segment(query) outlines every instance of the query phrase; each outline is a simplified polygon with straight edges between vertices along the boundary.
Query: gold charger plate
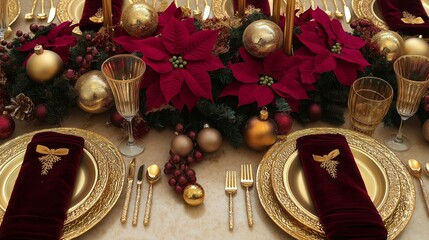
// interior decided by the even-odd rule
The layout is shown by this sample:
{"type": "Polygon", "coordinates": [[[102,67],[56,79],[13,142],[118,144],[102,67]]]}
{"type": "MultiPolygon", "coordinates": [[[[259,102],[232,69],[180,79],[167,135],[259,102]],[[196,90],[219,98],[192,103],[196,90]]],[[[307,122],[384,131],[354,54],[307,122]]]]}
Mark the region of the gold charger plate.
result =
{"type": "MultiPolygon", "coordinates": [[[[232,17],[234,14],[233,4],[233,0],[212,0],[212,4],[213,12],[214,17],[219,18],[228,17],[232,17]]],[[[300,6],[302,6],[301,2],[298,0],[296,0],[295,7],[296,5],[296,9],[300,8],[300,6]]],[[[285,8],[286,0],[282,0],[281,3],[281,8],[285,8]]],[[[269,0],[270,7],[271,13],[272,11],[272,0],[269,0]]],[[[300,9],[301,12],[304,9],[300,9]]]]}
{"type": "MultiPolygon", "coordinates": [[[[344,133],[351,149],[370,197],[384,221],[393,213],[400,197],[400,186],[398,174],[390,162],[385,153],[390,151],[384,146],[379,144],[373,139],[365,135],[358,133],[345,131],[336,129],[334,133],[344,133]]],[[[300,222],[314,230],[324,233],[322,226],[320,223],[309,192],[302,167],[298,157],[298,152],[296,148],[296,139],[310,133],[303,131],[298,131],[289,135],[284,144],[283,152],[277,159],[274,164],[271,177],[273,189],[282,207],[293,217],[300,222]]],[[[309,134],[317,134],[321,132],[314,131],[309,134]]]]}
{"type": "MultiPolygon", "coordinates": [[[[375,25],[383,29],[388,29],[388,27],[384,20],[384,18],[378,6],[377,0],[352,0],[352,8],[358,18],[362,18],[371,20],[375,25]]],[[[427,14],[429,15],[429,0],[421,0],[424,8],[427,14]]]]}
{"type": "Polygon", "coordinates": [[[20,2],[19,0],[9,0],[8,5],[8,10],[7,14],[8,24],[10,26],[14,23],[20,14],[21,9],[20,2]]]}
{"type": "MultiPolygon", "coordinates": [[[[57,15],[58,19],[61,23],[67,21],[71,21],[74,23],[79,23],[83,13],[84,3],[85,5],[85,0],[59,0],[57,7],[57,15]]],[[[124,0],[123,4],[123,9],[124,9],[130,4],[130,0],[124,0]]],[[[72,31],[76,34],[82,34],[79,28],[77,27],[72,31]]]]}
{"type": "MultiPolygon", "coordinates": [[[[101,221],[114,205],[119,197],[124,182],[125,164],[121,155],[113,144],[105,138],[93,132],[75,128],[52,128],[30,133],[18,137],[4,144],[0,148],[0,159],[3,160],[3,153],[11,154],[12,160],[19,159],[20,152],[28,143],[35,133],[45,131],[52,131],[79,136],[85,138],[85,156],[82,161],[88,160],[88,163],[83,163],[80,167],[87,166],[87,169],[81,169],[80,177],[78,177],[76,185],[79,190],[74,190],[78,192],[85,193],[84,189],[92,189],[88,195],[81,198],[80,203],[74,210],[69,210],[67,214],[68,218],[64,226],[62,239],[68,239],[77,237],[87,231],[101,221]],[[93,177],[85,174],[96,171],[98,176],[95,184],[91,183],[87,185],[93,177]],[[90,170],[94,167],[93,162],[94,160],[97,170],[90,170]],[[16,150],[15,154],[11,153],[16,150]],[[14,144],[17,144],[16,148],[14,144]]],[[[0,209],[0,223],[3,219],[4,211],[0,209]]],[[[5,165],[0,160],[0,167],[2,170],[5,165]]],[[[9,163],[9,167],[15,165],[9,163]]]]}
{"type": "MultiPolygon", "coordinates": [[[[295,220],[279,203],[273,190],[271,180],[271,173],[273,169],[273,165],[277,158],[281,156],[284,152],[285,144],[286,141],[280,140],[270,148],[264,156],[259,165],[257,171],[256,182],[256,186],[260,202],[269,217],[284,231],[293,237],[297,239],[313,240],[318,239],[324,239],[324,234],[316,231],[295,220]]],[[[385,153],[392,165],[396,170],[399,175],[400,187],[401,188],[399,201],[393,213],[386,219],[385,224],[388,231],[388,239],[393,239],[400,234],[410,220],[414,211],[415,205],[415,191],[412,179],[405,167],[393,152],[389,151],[385,153]]],[[[328,128],[311,128],[300,132],[306,134],[310,134],[315,132],[322,133],[341,133],[346,136],[355,133],[346,129],[328,128]]]]}

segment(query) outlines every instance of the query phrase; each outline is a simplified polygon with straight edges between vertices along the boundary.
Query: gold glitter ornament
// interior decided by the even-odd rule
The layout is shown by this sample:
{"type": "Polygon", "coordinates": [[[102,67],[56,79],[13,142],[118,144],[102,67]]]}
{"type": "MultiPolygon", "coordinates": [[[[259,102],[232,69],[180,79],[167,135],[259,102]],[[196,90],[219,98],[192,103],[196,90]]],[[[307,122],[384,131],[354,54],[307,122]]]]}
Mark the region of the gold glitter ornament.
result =
{"type": "Polygon", "coordinates": [[[372,37],[371,42],[372,43],[376,44],[380,53],[386,56],[387,61],[393,61],[400,56],[404,54],[405,45],[404,41],[401,36],[397,33],[393,31],[388,30],[384,30],[376,34],[372,37]]]}
{"type": "Polygon", "coordinates": [[[269,20],[258,20],[253,22],[247,26],[243,33],[242,41],[244,46],[248,53],[255,57],[262,58],[266,57],[268,54],[273,52],[279,49],[283,46],[283,33],[279,26],[273,22],[269,20]]]}
{"type": "Polygon", "coordinates": [[[255,150],[265,150],[277,141],[278,131],[276,123],[271,119],[269,117],[268,111],[264,107],[260,112],[260,116],[255,116],[249,119],[246,124],[244,130],[244,139],[247,145],[251,148],[255,150]]]}
{"type": "Polygon", "coordinates": [[[144,38],[152,35],[156,31],[158,24],[158,14],[156,10],[151,6],[145,3],[141,2],[136,2],[126,7],[122,15],[121,19],[124,30],[131,36],[140,37],[144,38]]]}
{"type": "Polygon", "coordinates": [[[196,184],[191,184],[185,187],[184,191],[183,192],[183,198],[186,203],[191,206],[196,206],[200,205],[204,202],[205,196],[205,192],[203,187],[199,184],[195,183],[196,184]]]}

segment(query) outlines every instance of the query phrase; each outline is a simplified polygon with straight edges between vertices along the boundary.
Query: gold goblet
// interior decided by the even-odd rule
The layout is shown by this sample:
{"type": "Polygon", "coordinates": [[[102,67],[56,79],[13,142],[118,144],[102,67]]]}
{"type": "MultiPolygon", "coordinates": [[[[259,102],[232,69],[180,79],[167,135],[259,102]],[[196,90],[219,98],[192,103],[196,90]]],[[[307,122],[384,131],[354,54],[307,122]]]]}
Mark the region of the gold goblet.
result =
{"type": "Polygon", "coordinates": [[[130,54],[120,54],[109,58],[102,64],[101,69],[102,72],[106,78],[113,93],[116,107],[119,114],[127,120],[129,124],[128,129],[128,140],[123,141],[119,146],[119,150],[124,156],[131,157],[137,156],[144,151],[144,147],[139,144],[135,144],[135,140],[133,136],[132,120],[139,110],[139,96],[140,82],[146,69],[146,64],[142,59],[130,54]]]}
{"type": "Polygon", "coordinates": [[[394,63],[393,67],[397,79],[398,89],[398,94],[396,104],[397,111],[401,118],[401,121],[399,129],[396,135],[391,136],[385,140],[386,146],[395,151],[405,151],[409,149],[411,145],[408,139],[403,134],[403,122],[412,116],[417,112],[420,102],[429,85],[429,58],[423,56],[413,55],[406,55],[398,58],[394,63]]]}
{"type": "Polygon", "coordinates": [[[356,131],[369,135],[372,135],[378,125],[384,118],[391,104],[393,97],[393,89],[387,81],[376,77],[363,77],[356,80],[353,84],[350,89],[348,101],[348,106],[350,113],[350,120],[351,128],[356,131]]]}

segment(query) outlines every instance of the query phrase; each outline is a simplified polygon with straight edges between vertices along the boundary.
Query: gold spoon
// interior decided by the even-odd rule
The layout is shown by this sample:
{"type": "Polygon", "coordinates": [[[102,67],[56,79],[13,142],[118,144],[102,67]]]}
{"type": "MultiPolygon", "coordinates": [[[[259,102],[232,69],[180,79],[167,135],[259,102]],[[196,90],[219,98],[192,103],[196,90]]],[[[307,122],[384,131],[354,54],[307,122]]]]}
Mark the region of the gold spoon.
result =
{"type": "Polygon", "coordinates": [[[37,2],[37,0],[34,0],[33,3],[32,8],[30,13],[26,13],[24,17],[26,20],[30,20],[34,18],[34,13],[37,2]]]}
{"type": "Polygon", "coordinates": [[[330,9],[329,8],[326,0],[323,0],[324,7],[325,9],[325,13],[329,16],[331,17],[332,16],[332,12],[328,10],[330,9]]]}
{"type": "Polygon", "coordinates": [[[336,0],[333,0],[334,5],[335,9],[335,17],[339,19],[343,17],[344,16],[342,12],[339,11],[339,8],[337,4],[336,0]]]}
{"type": "Polygon", "coordinates": [[[149,223],[151,208],[152,197],[153,191],[153,184],[159,180],[161,176],[161,171],[159,166],[155,164],[148,166],[146,176],[149,183],[149,188],[148,193],[146,206],[144,218],[144,224],[146,227],[149,223]]]}
{"type": "Polygon", "coordinates": [[[421,176],[422,172],[422,168],[420,162],[414,159],[409,159],[408,161],[408,165],[410,169],[410,173],[414,176],[419,179],[421,188],[426,205],[428,212],[429,210],[429,200],[427,194],[427,192],[422,179],[421,176]]]}
{"type": "Polygon", "coordinates": [[[429,162],[425,164],[425,171],[428,176],[429,176],[429,162]]]}
{"type": "Polygon", "coordinates": [[[47,18],[47,15],[44,11],[44,0],[41,0],[41,13],[37,14],[37,18],[42,20],[47,18]]]}

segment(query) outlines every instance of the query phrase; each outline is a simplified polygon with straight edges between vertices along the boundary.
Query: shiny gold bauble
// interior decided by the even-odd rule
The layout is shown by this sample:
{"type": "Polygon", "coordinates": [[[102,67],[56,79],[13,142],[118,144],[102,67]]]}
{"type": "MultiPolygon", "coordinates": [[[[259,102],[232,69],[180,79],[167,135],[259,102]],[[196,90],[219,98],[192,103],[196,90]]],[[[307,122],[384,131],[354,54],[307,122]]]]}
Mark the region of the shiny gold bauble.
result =
{"type": "Polygon", "coordinates": [[[387,60],[389,61],[393,61],[400,56],[402,56],[404,53],[405,46],[403,38],[397,33],[393,31],[387,30],[383,30],[376,34],[372,37],[371,42],[377,45],[378,49],[381,54],[385,55],[387,60]]]}
{"type": "Polygon", "coordinates": [[[193,206],[197,206],[203,203],[204,201],[205,196],[205,192],[203,188],[200,184],[194,183],[196,184],[191,184],[185,187],[184,191],[183,192],[183,198],[185,202],[189,205],[193,206]]]}
{"type": "Polygon", "coordinates": [[[420,55],[429,57],[429,43],[426,42],[426,41],[419,37],[413,37],[405,40],[405,54],[408,55],[420,55]]]}
{"type": "Polygon", "coordinates": [[[52,51],[48,50],[44,50],[41,45],[36,45],[34,48],[34,52],[29,58],[26,64],[26,72],[31,80],[37,83],[45,83],[51,80],[62,71],[63,67],[63,62],[60,56],[56,53],[52,51]]]}
{"type": "Polygon", "coordinates": [[[112,107],[114,100],[112,92],[109,86],[107,81],[104,76],[100,70],[92,70],[80,76],[76,83],[74,88],[76,92],[77,98],[76,100],[79,107],[86,112],[91,113],[102,113],[108,110],[112,107]]]}
{"type": "Polygon", "coordinates": [[[182,134],[178,134],[180,135],[176,135],[172,140],[170,146],[171,151],[175,154],[180,155],[178,156],[184,157],[188,155],[193,149],[193,143],[191,139],[186,135],[182,134]]]}
{"type": "Polygon", "coordinates": [[[213,128],[212,128],[207,124],[205,124],[203,129],[198,133],[197,142],[198,146],[200,147],[202,151],[209,153],[217,151],[221,146],[222,144],[222,137],[220,133],[217,129],[213,128]]]}
{"type": "Polygon", "coordinates": [[[423,125],[422,128],[422,133],[424,138],[428,143],[429,141],[429,120],[426,120],[423,125]]]}
{"type": "Polygon", "coordinates": [[[281,48],[283,44],[283,33],[279,26],[273,22],[268,20],[257,20],[248,25],[244,31],[242,39],[243,40],[243,44],[248,53],[255,57],[262,58],[266,56],[270,53],[275,51],[281,48]]]}
{"type": "Polygon", "coordinates": [[[247,145],[251,148],[255,150],[264,150],[276,142],[278,133],[277,125],[273,120],[269,118],[268,111],[264,109],[260,111],[260,115],[250,118],[247,122],[244,129],[244,139],[247,145]]]}
{"type": "Polygon", "coordinates": [[[158,14],[156,10],[151,6],[145,3],[140,2],[136,2],[126,7],[122,14],[121,20],[124,29],[129,35],[137,37],[147,37],[152,35],[156,31],[158,24],[158,14]]]}

